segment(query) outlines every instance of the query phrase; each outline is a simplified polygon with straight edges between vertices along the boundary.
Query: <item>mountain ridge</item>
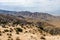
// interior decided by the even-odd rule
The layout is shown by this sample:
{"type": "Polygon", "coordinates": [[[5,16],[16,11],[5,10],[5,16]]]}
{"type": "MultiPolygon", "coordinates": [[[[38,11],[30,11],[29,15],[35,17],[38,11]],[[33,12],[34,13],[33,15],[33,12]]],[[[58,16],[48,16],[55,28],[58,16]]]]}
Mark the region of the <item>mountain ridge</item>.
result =
{"type": "Polygon", "coordinates": [[[35,12],[23,11],[18,12],[14,11],[1,10],[0,9],[0,14],[6,14],[4,15],[8,14],[6,15],[12,15],[18,18],[19,19],[28,20],[26,21],[35,22],[44,21],[54,25],[59,27],[60,24],[59,19],[60,21],[60,17],[52,15],[47,13],[39,12],[35,12]],[[58,24],[57,25],[57,23],[58,23],[58,24]]]}

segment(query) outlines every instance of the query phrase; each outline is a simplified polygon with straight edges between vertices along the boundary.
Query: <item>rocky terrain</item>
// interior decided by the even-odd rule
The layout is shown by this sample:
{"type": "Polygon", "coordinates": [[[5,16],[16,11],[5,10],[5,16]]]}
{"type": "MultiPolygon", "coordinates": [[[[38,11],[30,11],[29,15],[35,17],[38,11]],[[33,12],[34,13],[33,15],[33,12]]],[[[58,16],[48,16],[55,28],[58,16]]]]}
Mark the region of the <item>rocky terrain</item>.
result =
{"type": "Polygon", "coordinates": [[[60,27],[59,23],[60,25],[59,19],[60,21],[60,17],[54,16],[47,13],[43,13],[35,12],[34,13],[26,11],[17,12],[13,11],[9,11],[1,10],[0,13],[0,40],[60,40],[60,27]],[[58,24],[57,25],[57,23],[58,23],[58,24]]]}

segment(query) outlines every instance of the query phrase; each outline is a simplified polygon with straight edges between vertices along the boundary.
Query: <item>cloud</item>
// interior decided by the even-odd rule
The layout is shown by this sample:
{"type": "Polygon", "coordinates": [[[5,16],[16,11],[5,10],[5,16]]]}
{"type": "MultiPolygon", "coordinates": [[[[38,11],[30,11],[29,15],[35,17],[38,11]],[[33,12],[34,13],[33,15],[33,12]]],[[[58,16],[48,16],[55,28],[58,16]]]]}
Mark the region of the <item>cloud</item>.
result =
{"type": "MultiPolygon", "coordinates": [[[[4,9],[13,10],[19,11],[20,10],[24,11],[22,10],[35,11],[42,12],[55,13],[55,11],[60,10],[60,0],[0,0],[0,9],[4,9]]],[[[56,12],[56,13],[60,13],[60,12],[56,12]]]]}
{"type": "Polygon", "coordinates": [[[30,6],[34,5],[34,1],[32,0],[0,0],[0,2],[4,5],[19,5],[26,6],[30,6]]]}

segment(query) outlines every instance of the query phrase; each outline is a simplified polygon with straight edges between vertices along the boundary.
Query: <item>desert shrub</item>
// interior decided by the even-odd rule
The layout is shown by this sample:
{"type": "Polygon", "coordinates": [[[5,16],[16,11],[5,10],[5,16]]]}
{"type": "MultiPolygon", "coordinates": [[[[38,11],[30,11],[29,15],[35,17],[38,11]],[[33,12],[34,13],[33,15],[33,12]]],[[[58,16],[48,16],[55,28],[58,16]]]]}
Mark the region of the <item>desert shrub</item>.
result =
{"type": "Polygon", "coordinates": [[[6,39],[9,40],[11,39],[6,39]]]}
{"type": "Polygon", "coordinates": [[[2,36],[1,32],[0,35],[1,36],[2,36]]]}
{"type": "Polygon", "coordinates": [[[29,29],[30,28],[32,28],[27,25],[26,27],[29,29]]]}
{"type": "Polygon", "coordinates": [[[22,27],[23,29],[24,24],[23,23],[19,25],[22,27]]]}
{"type": "Polygon", "coordinates": [[[17,22],[13,22],[13,25],[18,24],[16,25],[20,24],[20,21],[15,21],[17,22]]]}
{"type": "Polygon", "coordinates": [[[45,39],[42,35],[41,39],[45,40],[45,39]]]}
{"type": "Polygon", "coordinates": [[[18,33],[24,31],[20,28],[15,28],[17,34],[20,34],[18,33]]]}
{"type": "Polygon", "coordinates": [[[20,28],[16,28],[16,31],[20,32],[24,31],[20,28]]]}
{"type": "Polygon", "coordinates": [[[6,32],[9,32],[9,30],[7,29],[3,30],[6,32]]]}
{"type": "Polygon", "coordinates": [[[16,40],[20,40],[18,36],[16,39],[16,40]]]}
{"type": "Polygon", "coordinates": [[[26,24],[26,21],[24,20],[17,20],[13,22],[13,26],[15,24],[19,25],[17,24],[26,24]]]}
{"type": "Polygon", "coordinates": [[[14,31],[12,30],[14,29],[10,28],[10,32],[14,31]]]}
{"type": "Polygon", "coordinates": [[[6,34],[9,36],[9,33],[6,34]]]}
{"type": "Polygon", "coordinates": [[[16,26],[12,24],[12,27],[14,27],[16,26]]]}
{"type": "Polygon", "coordinates": [[[13,40],[13,38],[10,39],[13,40]]]}
{"type": "Polygon", "coordinates": [[[11,36],[8,36],[8,38],[11,38],[11,36]]]}
{"type": "Polygon", "coordinates": [[[12,34],[11,33],[7,33],[8,36],[12,36],[12,34]]]}
{"type": "Polygon", "coordinates": [[[6,39],[9,40],[13,40],[13,38],[8,38],[10,39],[6,39]]]}
{"type": "Polygon", "coordinates": [[[19,32],[16,32],[16,34],[19,34],[19,32]]]}
{"type": "Polygon", "coordinates": [[[12,30],[9,31],[12,32],[12,30]]]}
{"type": "Polygon", "coordinates": [[[26,34],[28,31],[25,31],[26,34]]]}
{"type": "Polygon", "coordinates": [[[0,32],[1,34],[1,30],[0,32]]]}
{"type": "Polygon", "coordinates": [[[2,31],[2,33],[5,33],[5,31],[2,31]]]}
{"type": "Polygon", "coordinates": [[[2,28],[6,28],[5,23],[3,26],[2,24],[2,28]]]}
{"type": "Polygon", "coordinates": [[[1,22],[0,20],[0,24],[7,24],[8,22],[4,20],[2,20],[1,22]]]}
{"type": "Polygon", "coordinates": [[[2,36],[2,32],[0,30],[0,36],[2,36]]]}

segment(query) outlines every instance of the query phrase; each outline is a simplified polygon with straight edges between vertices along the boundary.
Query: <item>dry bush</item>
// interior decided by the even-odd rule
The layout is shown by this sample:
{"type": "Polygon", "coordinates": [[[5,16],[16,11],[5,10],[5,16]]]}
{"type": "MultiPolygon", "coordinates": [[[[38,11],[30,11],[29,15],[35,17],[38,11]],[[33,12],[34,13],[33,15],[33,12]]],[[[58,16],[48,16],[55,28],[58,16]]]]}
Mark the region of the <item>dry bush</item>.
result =
{"type": "Polygon", "coordinates": [[[19,34],[19,32],[23,32],[24,31],[20,28],[15,28],[17,34],[19,34]]]}
{"type": "Polygon", "coordinates": [[[10,28],[10,32],[14,31],[12,30],[14,29],[10,28]]]}
{"type": "Polygon", "coordinates": [[[13,22],[13,25],[18,24],[16,25],[20,24],[20,21],[15,21],[17,22],[13,22]]]}
{"type": "Polygon", "coordinates": [[[2,25],[2,28],[6,28],[6,26],[4,25],[2,25]]]}
{"type": "Polygon", "coordinates": [[[9,40],[13,40],[13,38],[8,38],[10,39],[6,39],[9,40]]]}
{"type": "Polygon", "coordinates": [[[46,40],[43,36],[39,39],[46,40]]]}
{"type": "Polygon", "coordinates": [[[7,29],[5,29],[4,32],[9,32],[9,30],[7,29]]]}
{"type": "Polygon", "coordinates": [[[2,36],[2,32],[0,30],[0,36],[2,36]]]}
{"type": "Polygon", "coordinates": [[[16,40],[20,40],[18,36],[16,39],[16,40]]]}
{"type": "Polygon", "coordinates": [[[2,33],[0,33],[0,36],[2,36],[2,33]]]}
{"type": "Polygon", "coordinates": [[[8,36],[8,38],[11,38],[11,36],[8,36]]]}
{"type": "Polygon", "coordinates": [[[0,24],[7,24],[8,22],[3,20],[1,22],[0,20],[0,24]]]}
{"type": "Polygon", "coordinates": [[[8,36],[12,36],[12,34],[11,33],[7,33],[8,36]]]}

